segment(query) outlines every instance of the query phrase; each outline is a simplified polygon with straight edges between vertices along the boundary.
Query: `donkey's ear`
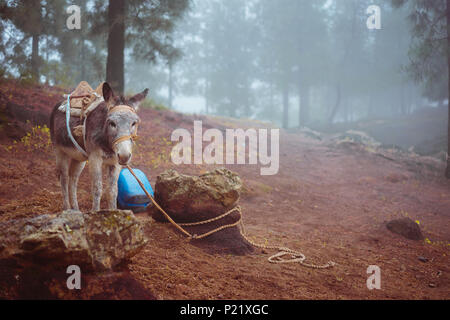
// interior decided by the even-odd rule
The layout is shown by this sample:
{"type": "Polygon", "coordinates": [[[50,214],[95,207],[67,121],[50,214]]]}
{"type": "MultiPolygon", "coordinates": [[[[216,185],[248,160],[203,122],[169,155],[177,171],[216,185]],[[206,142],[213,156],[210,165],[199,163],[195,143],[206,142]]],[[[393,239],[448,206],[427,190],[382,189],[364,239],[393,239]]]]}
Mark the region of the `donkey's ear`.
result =
{"type": "Polygon", "coordinates": [[[112,101],[113,96],[114,98],[114,93],[112,89],[108,83],[106,81],[103,85],[102,91],[104,100],[107,104],[112,101]]]}
{"type": "Polygon", "coordinates": [[[146,97],[149,91],[148,87],[147,89],[146,89],[140,93],[130,98],[129,102],[133,108],[134,108],[137,112],[141,103],[146,97]]]}

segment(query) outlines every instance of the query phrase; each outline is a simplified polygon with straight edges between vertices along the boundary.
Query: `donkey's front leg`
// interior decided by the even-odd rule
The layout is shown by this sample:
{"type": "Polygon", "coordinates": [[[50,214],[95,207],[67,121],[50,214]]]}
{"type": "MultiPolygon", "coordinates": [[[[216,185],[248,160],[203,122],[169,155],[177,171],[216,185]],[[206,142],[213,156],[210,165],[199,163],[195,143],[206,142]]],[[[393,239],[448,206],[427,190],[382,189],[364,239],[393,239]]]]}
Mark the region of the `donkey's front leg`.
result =
{"type": "Polygon", "coordinates": [[[121,166],[119,165],[111,165],[113,166],[108,166],[107,185],[107,195],[106,193],[108,209],[117,209],[117,205],[118,185],[117,185],[119,174],[120,174],[121,166]]]}
{"type": "Polygon", "coordinates": [[[89,157],[89,163],[88,161],[89,170],[91,178],[92,196],[92,211],[100,211],[100,205],[102,193],[102,166],[103,162],[102,157],[92,153],[89,157]]]}

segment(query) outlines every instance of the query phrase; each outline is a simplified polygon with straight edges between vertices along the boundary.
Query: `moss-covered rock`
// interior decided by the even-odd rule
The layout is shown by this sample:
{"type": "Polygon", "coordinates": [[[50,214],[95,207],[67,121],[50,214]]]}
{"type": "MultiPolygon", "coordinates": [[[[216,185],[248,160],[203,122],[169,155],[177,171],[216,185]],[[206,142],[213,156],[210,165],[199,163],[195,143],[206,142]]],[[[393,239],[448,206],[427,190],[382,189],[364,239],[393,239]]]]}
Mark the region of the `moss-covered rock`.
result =
{"type": "MultiPolygon", "coordinates": [[[[155,186],[155,199],[176,222],[193,222],[213,218],[233,208],[238,202],[242,186],[242,182],[238,175],[226,169],[222,168],[211,171],[199,176],[192,176],[180,174],[174,170],[167,170],[158,176],[155,186]]],[[[154,210],[153,217],[159,221],[167,221],[159,211],[154,210]]]]}
{"type": "MultiPolygon", "coordinates": [[[[174,220],[179,223],[188,223],[202,221],[217,217],[232,209],[237,205],[242,187],[242,182],[239,176],[235,173],[223,168],[211,171],[199,176],[192,176],[180,174],[173,170],[166,171],[158,176],[155,186],[155,199],[174,220]]],[[[242,236],[237,226],[233,226],[212,234],[202,239],[193,240],[192,243],[212,253],[244,255],[253,252],[253,248],[242,236]]],[[[225,225],[235,224],[241,216],[235,210],[231,214],[218,220],[201,225],[185,227],[192,235],[201,235],[225,225]]],[[[163,222],[167,221],[161,212],[152,206],[150,212],[155,220],[163,222]]]]}
{"type": "Polygon", "coordinates": [[[0,224],[0,262],[8,262],[20,268],[32,268],[48,270],[65,268],[72,264],[80,266],[85,271],[99,271],[110,270],[130,258],[142,249],[147,241],[139,223],[131,211],[113,210],[106,210],[87,214],[73,211],[67,211],[57,214],[8,221],[0,224]]]}

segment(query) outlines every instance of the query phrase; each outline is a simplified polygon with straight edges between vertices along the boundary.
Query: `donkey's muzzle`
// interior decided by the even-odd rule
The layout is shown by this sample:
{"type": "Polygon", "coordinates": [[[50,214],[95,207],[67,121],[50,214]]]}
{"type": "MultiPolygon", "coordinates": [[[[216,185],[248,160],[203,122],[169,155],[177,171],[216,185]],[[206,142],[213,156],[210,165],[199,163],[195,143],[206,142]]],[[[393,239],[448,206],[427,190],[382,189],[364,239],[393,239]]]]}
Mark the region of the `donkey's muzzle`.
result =
{"type": "Polygon", "coordinates": [[[131,157],[131,153],[121,154],[118,153],[117,155],[118,157],[118,161],[120,165],[124,165],[128,164],[129,161],[131,157]]]}
{"type": "Polygon", "coordinates": [[[114,141],[113,144],[113,150],[116,151],[117,157],[118,157],[118,161],[120,165],[124,165],[128,164],[132,154],[132,146],[134,138],[134,136],[122,136],[114,141]]]}

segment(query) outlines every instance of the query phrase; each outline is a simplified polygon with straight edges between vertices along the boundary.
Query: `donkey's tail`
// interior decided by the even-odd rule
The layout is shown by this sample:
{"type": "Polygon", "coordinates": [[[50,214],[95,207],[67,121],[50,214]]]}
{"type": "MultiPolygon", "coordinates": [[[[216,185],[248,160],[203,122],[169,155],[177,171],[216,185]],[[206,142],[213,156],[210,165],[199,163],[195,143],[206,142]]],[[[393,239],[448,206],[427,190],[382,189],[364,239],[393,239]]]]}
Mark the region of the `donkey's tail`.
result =
{"type": "Polygon", "coordinates": [[[64,101],[65,100],[63,100],[59,102],[54,106],[50,115],[50,124],[49,122],[50,133],[51,137],[54,137],[54,121],[55,115],[58,109],[64,101]]]}

